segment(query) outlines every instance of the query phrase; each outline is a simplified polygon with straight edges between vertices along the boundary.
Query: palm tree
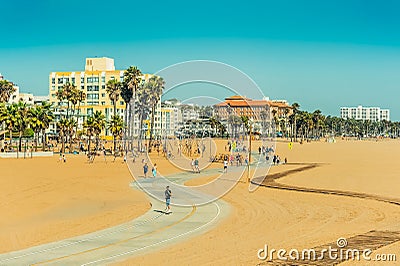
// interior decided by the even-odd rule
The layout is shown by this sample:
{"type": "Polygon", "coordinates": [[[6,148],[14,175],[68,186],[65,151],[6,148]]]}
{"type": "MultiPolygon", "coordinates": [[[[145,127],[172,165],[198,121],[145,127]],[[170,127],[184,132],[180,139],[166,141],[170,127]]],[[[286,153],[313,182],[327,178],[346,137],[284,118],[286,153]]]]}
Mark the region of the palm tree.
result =
{"type": "Polygon", "coordinates": [[[93,115],[93,132],[96,137],[96,151],[99,147],[99,137],[103,129],[105,128],[106,124],[106,119],[104,115],[101,111],[96,111],[93,115]]]}
{"type": "Polygon", "coordinates": [[[59,130],[59,134],[61,138],[62,144],[61,152],[64,153],[65,153],[65,137],[67,134],[68,128],[68,124],[69,122],[67,118],[61,118],[57,123],[57,127],[59,130]]]}
{"type": "MultiPolygon", "coordinates": [[[[4,123],[7,116],[8,116],[6,107],[4,103],[0,103],[0,120],[1,130],[4,130],[5,126],[5,123],[4,123]]],[[[5,138],[5,133],[4,135],[4,140],[5,138]]]]}
{"type": "Polygon", "coordinates": [[[130,139],[134,130],[132,128],[134,124],[134,114],[132,117],[132,113],[135,114],[135,102],[137,90],[139,86],[142,81],[142,72],[135,66],[130,66],[124,73],[124,78],[123,85],[121,91],[121,96],[125,102],[126,106],[125,117],[125,124],[127,125],[127,129],[125,132],[125,137],[128,135],[130,139]],[[126,134],[127,130],[129,132],[126,134]],[[132,111],[133,108],[133,113],[132,111]]]}
{"type": "Polygon", "coordinates": [[[106,90],[110,100],[111,100],[113,104],[114,112],[113,114],[116,115],[117,112],[116,111],[117,102],[119,99],[121,93],[122,83],[114,79],[112,79],[107,82],[106,90]]]}
{"type": "Polygon", "coordinates": [[[9,132],[10,140],[9,146],[12,147],[12,133],[15,129],[17,125],[17,105],[18,104],[14,103],[10,105],[7,105],[0,115],[2,116],[0,118],[3,123],[4,123],[5,127],[9,132]]]}
{"type": "MultiPolygon", "coordinates": [[[[80,111],[80,106],[82,102],[86,99],[86,94],[82,91],[78,89],[76,92],[75,96],[75,100],[76,100],[78,105],[77,109],[78,111],[76,115],[76,122],[75,132],[78,132],[78,127],[80,111]]],[[[75,111],[74,112],[75,114],[75,111]]]]}
{"type": "Polygon", "coordinates": [[[71,118],[67,120],[66,128],[66,132],[69,139],[69,149],[70,153],[73,152],[72,146],[73,142],[73,137],[74,135],[77,122],[72,118],[71,118]]]}
{"type": "Polygon", "coordinates": [[[143,124],[145,119],[146,119],[150,112],[150,96],[149,87],[146,82],[141,84],[138,88],[137,93],[136,103],[135,104],[137,107],[136,111],[139,117],[139,135],[138,142],[143,136],[143,124]]]}
{"type": "Polygon", "coordinates": [[[300,105],[296,102],[292,104],[293,112],[293,127],[294,141],[297,142],[297,127],[296,123],[297,121],[296,117],[297,119],[297,114],[300,107],[300,105]]]}
{"type": "Polygon", "coordinates": [[[50,124],[54,119],[52,104],[48,102],[42,102],[41,104],[42,110],[40,118],[41,122],[42,140],[42,149],[44,152],[45,148],[46,137],[45,130],[49,128],[50,124]]]}
{"type": "Polygon", "coordinates": [[[149,80],[148,84],[149,88],[148,92],[150,92],[149,98],[149,102],[151,107],[151,116],[150,133],[149,148],[151,148],[151,144],[153,139],[154,129],[154,119],[156,112],[156,107],[161,98],[162,93],[164,88],[165,82],[163,78],[158,76],[152,76],[149,80]]]}
{"type": "Polygon", "coordinates": [[[98,149],[99,145],[99,137],[106,124],[106,119],[103,113],[99,111],[96,111],[92,116],[88,117],[88,118],[83,125],[86,130],[86,135],[88,138],[88,154],[90,154],[91,148],[91,140],[92,136],[96,136],[96,149],[98,149]]]}
{"type": "Polygon", "coordinates": [[[11,96],[16,90],[16,89],[13,85],[13,83],[6,80],[0,80],[0,102],[4,102],[4,103],[9,101],[9,99],[11,96]]]}
{"type": "Polygon", "coordinates": [[[108,123],[108,125],[107,129],[112,133],[114,140],[115,143],[118,137],[120,139],[122,138],[122,134],[125,128],[124,122],[122,118],[121,117],[117,115],[113,115],[108,123]]]}
{"type": "Polygon", "coordinates": [[[43,106],[37,105],[29,109],[30,117],[31,117],[30,122],[30,126],[33,130],[34,132],[35,151],[37,151],[37,148],[39,140],[39,134],[42,128],[43,128],[41,119],[43,110],[42,107],[43,106]]]}
{"type": "MultiPolygon", "coordinates": [[[[117,115],[117,111],[116,105],[117,107],[117,102],[119,99],[121,91],[122,85],[122,83],[114,79],[112,79],[107,82],[106,90],[108,94],[110,100],[112,101],[113,105],[113,111],[114,109],[113,115],[117,115]]],[[[116,141],[114,138],[114,151],[116,148],[116,141]]]]}
{"type": "Polygon", "coordinates": [[[29,108],[25,102],[19,101],[16,105],[16,129],[18,130],[19,136],[19,144],[18,149],[21,153],[22,149],[22,137],[24,132],[29,126],[30,121],[30,117],[29,108]]]}

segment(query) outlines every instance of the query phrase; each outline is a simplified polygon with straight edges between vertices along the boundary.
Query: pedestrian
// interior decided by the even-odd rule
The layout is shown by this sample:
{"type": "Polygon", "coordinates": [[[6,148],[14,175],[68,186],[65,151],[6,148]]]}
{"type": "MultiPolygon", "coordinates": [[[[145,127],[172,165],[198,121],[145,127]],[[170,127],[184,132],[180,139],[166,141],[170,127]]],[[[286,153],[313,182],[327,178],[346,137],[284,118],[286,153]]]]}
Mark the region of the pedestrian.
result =
{"type": "Polygon", "coordinates": [[[287,164],[287,158],[285,156],[284,163],[287,164]]]}
{"type": "Polygon", "coordinates": [[[66,162],[66,158],[65,154],[62,155],[63,161],[65,164],[66,162]]]}
{"type": "Polygon", "coordinates": [[[191,167],[194,174],[195,171],[195,164],[194,159],[192,159],[191,163],[191,167]]]}
{"type": "Polygon", "coordinates": [[[277,156],[275,154],[273,157],[273,164],[275,165],[277,158],[277,156]]]}
{"type": "Polygon", "coordinates": [[[276,160],[276,164],[279,165],[280,161],[280,158],[277,154],[276,160]]]}
{"type": "Polygon", "coordinates": [[[103,152],[104,160],[106,163],[106,150],[104,146],[103,147],[103,152]]]}
{"type": "Polygon", "coordinates": [[[194,160],[195,171],[198,173],[200,173],[199,164],[199,162],[197,158],[194,160]]]}
{"type": "Polygon", "coordinates": [[[155,178],[157,174],[157,166],[155,163],[152,169],[153,178],[155,178]]]}
{"type": "Polygon", "coordinates": [[[124,162],[125,164],[127,160],[127,156],[125,152],[124,157],[124,162]]]}
{"type": "Polygon", "coordinates": [[[170,205],[170,199],[172,195],[172,193],[170,189],[169,190],[169,186],[166,186],[165,194],[166,206],[165,213],[169,213],[171,212],[170,205]]]}
{"type": "Polygon", "coordinates": [[[260,147],[258,148],[259,154],[260,156],[261,154],[262,148],[260,147]]]}
{"type": "Polygon", "coordinates": [[[146,178],[147,177],[148,167],[147,163],[145,163],[143,167],[144,177],[146,178]]]}
{"type": "Polygon", "coordinates": [[[59,162],[62,162],[63,161],[63,157],[62,153],[60,153],[59,160],[59,162]]]}
{"type": "Polygon", "coordinates": [[[227,158],[225,158],[223,164],[224,168],[223,172],[226,173],[227,173],[227,171],[228,163],[227,158]]]}

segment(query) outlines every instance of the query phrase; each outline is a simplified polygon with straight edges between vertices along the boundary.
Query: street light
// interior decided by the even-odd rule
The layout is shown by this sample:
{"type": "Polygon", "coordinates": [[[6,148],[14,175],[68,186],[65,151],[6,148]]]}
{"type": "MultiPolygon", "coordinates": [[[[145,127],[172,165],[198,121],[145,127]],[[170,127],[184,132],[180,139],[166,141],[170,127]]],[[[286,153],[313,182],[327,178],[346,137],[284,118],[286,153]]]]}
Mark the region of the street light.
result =
{"type": "Polygon", "coordinates": [[[252,119],[249,119],[249,155],[247,167],[248,168],[247,183],[251,182],[250,181],[250,169],[251,157],[251,153],[252,137],[252,126],[253,122],[252,119]]]}

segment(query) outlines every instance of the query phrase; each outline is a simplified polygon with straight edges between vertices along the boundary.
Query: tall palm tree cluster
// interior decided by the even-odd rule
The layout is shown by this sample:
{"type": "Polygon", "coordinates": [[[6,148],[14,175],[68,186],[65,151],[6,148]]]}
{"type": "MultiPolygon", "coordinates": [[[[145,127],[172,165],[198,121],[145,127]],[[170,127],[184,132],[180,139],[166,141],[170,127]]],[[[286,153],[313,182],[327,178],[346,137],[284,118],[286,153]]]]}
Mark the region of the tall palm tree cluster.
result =
{"type": "MultiPolygon", "coordinates": [[[[142,80],[142,72],[136,67],[130,66],[124,73],[123,81],[121,82],[114,79],[109,80],[106,85],[106,92],[113,105],[113,112],[108,122],[103,112],[97,111],[87,118],[83,125],[84,130],[83,133],[88,139],[88,151],[93,138],[95,138],[96,150],[99,146],[100,134],[105,129],[109,130],[113,136],[113,147],[115,152],[117,149],[117,140],[128,139],[132,139],[134,122],[135,113],[139,118],[140,129],[143,127],[143,122],[151,113],[150,142],[153,138],[154,122],[154,116],[157,105],[160,101],[165,82],[161,77],[156,76],[152,76],[147,80],[142,80]],[[123,119],[117,110],[117,104],[121,97],[125,101],[126,108],[123,119]]],[[[80,103],[85,100],[86,95],[73,84],[67,82],[56,94],[58,99],[66,108],[66,114],[58,121],[57,125],[62,143],[62,153],[65,149],[65,143],[69,140],[69,146],[71,150],[73,140],[77,140],[77,133],[78,113],[80,103]]],[[[141,138],[143,131],[140,130],[141,138]]]]}
{"type": "Polygon", "coordinates": [[[360,138],[367,137],[376,137],[380,136],[393,137],[400,137],[400,122],[386,121],[379,121],[346,119],[329,115],[327,116],[323,115],[319,109],[312,112],[303,111],[299,110],[300,106],[297,102],[292,105],[293,114],[276,119],[276,127],[282,132],[283,136],[289,137],[295,140],[300,139],[304,140],[319,139],[326,136],[347,136],[360,138]]]}
{"type": "Polygon", "coordinates": [[[26,137],[30,137],[26,130],[31,129],[34,133],[35,150],[37,150],[40,134],[42,137],[42,150],[45,150],[45,131],[53,120],[54,117],[51,105],[46,102],[36,105],[28,105],[21,101],[17,103],[7,104],[4,102],[0,102],[0,123],[7,132],[8,130],[10,140],[9,147],[12,147],[12,138],[16,133],[18,137],[18,151],[22,151],[22,138],[26,135],[26,137]]]}
{"type": "MultiPolygon", "coordinates": [[[[57,108],[62,112],[57,122],[58,136],[61,143],[61,152],[65,152],[68,143],[69,151],[73,151],[73,146],[83,135],[87,137],[89,152],[93,140],[97,150],[99,146],[101,132],[106,129],[112,133],[114,141],[114,150],[117,149],[117,140],[128,139],[132,139],[135,115],[139,120],[140,128],[143,128],[144,120],[150,119],[150,142],[154,137],[154,130],[155,116],[157,105],[160,101],[165,82],[161,77],[151,76],[148,80],[144,80],[142,73],[137,67],[130,66],[124,73],[124,77],[122,82],[113,79],[108,81],[106,85],[106,91],[113,105],[113,112],[108,122],[103,112],[97,111],[88,117],[83,116],[80,112],[80,105],[86,100],[86,95],[72,83],[66,83],[55,93],[59,102],[57,108]],[[117,104],[121,96],[127,106],[124,118],[117,111],[117,104]],[[79,117],[83,117],[83,130],[78,132],[79,117]]],[[[43,151],[45,147],[45,130],[49,128],[50,124],[55,118],[54,112],[55,108],[46,102],[38,105],[28,105],[22,102],[11,104],[7,103],[10,97],[15,90],[11,82],[0,80],[0,128],[0,132],[9,132],[11,141],[13,136],[18,135],[19,139],[18,149],[22,150],[22,138],[26,135],[25,131],[30,128],[34,133],[35,148],[39,142],[39,137],[42,137],[43,151]]],[[[144,131],[139,129],[140,138],[144,136],[144,131]]]]}

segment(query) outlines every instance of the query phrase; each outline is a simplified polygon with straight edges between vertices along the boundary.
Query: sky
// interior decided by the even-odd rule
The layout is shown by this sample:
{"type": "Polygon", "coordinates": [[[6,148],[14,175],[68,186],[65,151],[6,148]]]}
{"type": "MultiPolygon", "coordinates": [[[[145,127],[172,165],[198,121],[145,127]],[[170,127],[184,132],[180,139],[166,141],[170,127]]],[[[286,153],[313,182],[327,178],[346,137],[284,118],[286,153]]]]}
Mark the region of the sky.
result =
{"type": "MultiPolygon", "coordinates": [[[[343,0],[329,1],[316,0],[246,1],[152,1],[144,2],[115,0],[111,1],[10,1],[0,0],[2,22],[0,26],[0,72],[8,79],[19,85],[22,92],[31,92],[38,95],[48,95],[48,76],[51,71],[78,71],[84,69],[85,57],[104,56],[115,58],[116,69],[125,69],[131,65],[137,65],[144,73],[154,73],[170,65],[189,60],[211,60],[225,63],[241,70],[256,82],[264,94],[272,99],[287,99],[289,103],[298,102],[303,110],[313,111],[317,109],[328,115],[339,115],[339,106],[377,106],[391,109],[391,120],[400,120],[399,100],[400,91],[400,1],[343,0]]],[[[193,89],[193,85],[170,96],[187,97],[193,89]]],[[[205,84],[202,92],[211,93],[216,90],[211,84],[207,90],[205,84]]]]}

